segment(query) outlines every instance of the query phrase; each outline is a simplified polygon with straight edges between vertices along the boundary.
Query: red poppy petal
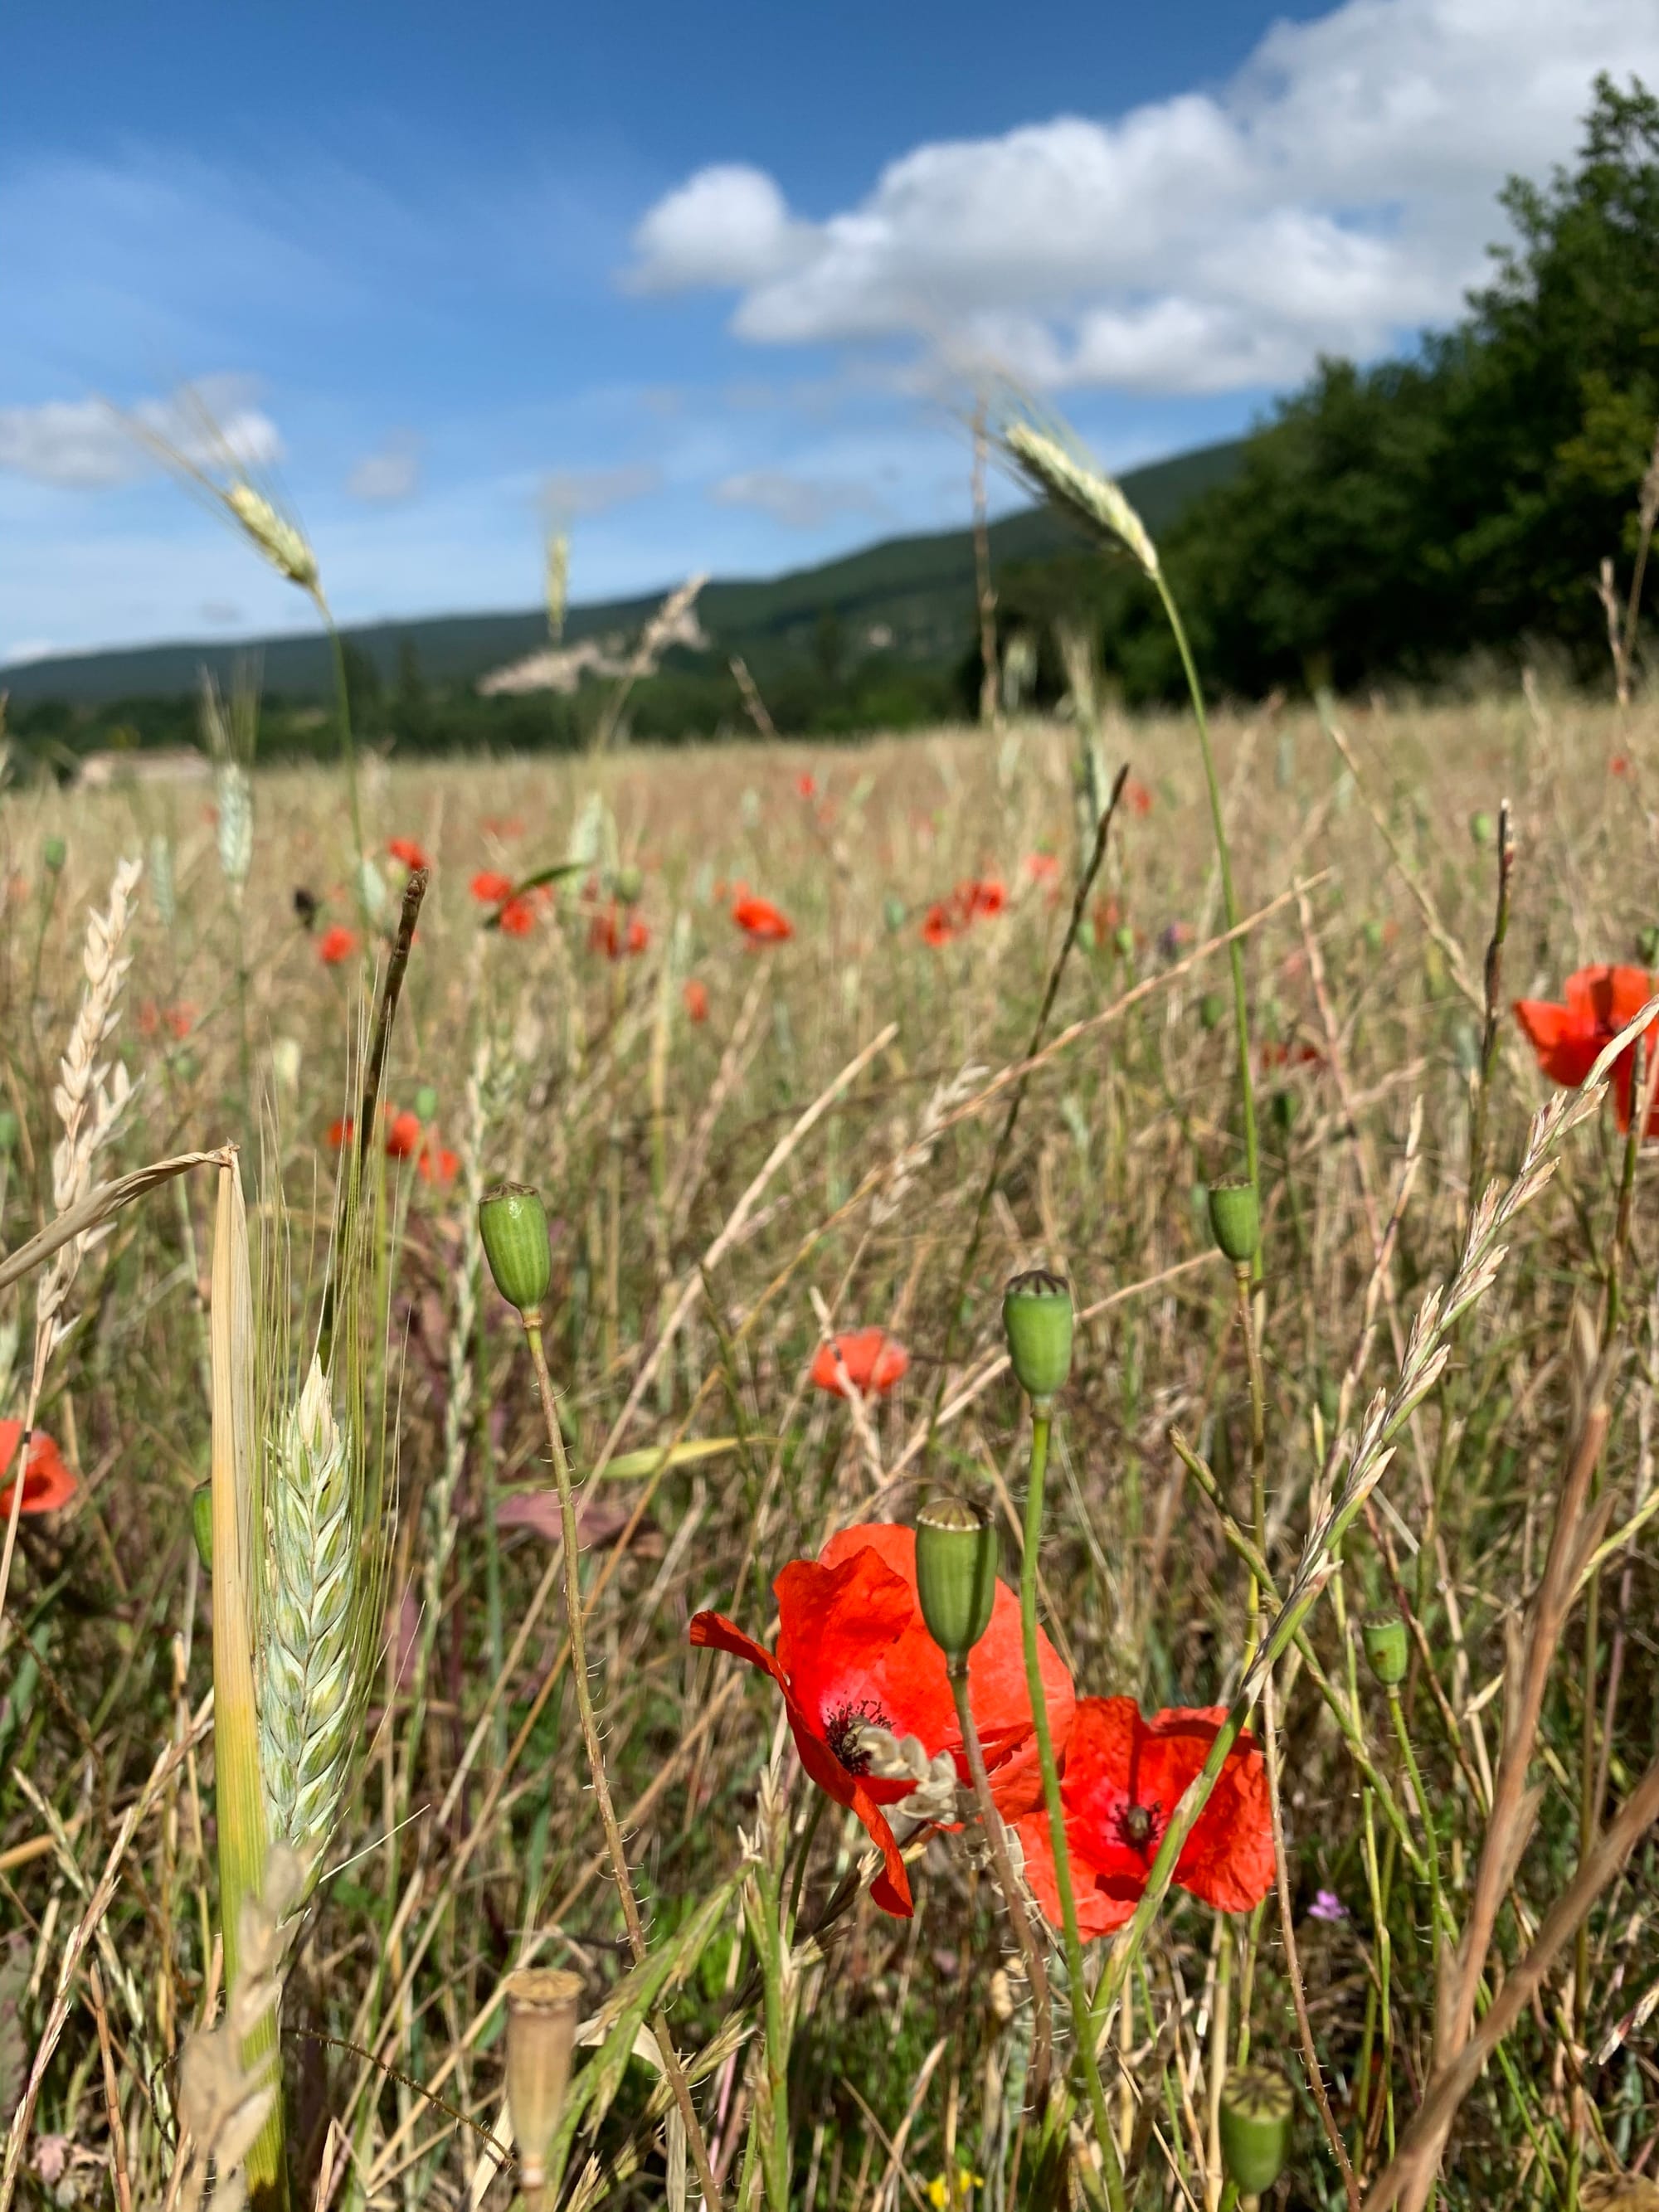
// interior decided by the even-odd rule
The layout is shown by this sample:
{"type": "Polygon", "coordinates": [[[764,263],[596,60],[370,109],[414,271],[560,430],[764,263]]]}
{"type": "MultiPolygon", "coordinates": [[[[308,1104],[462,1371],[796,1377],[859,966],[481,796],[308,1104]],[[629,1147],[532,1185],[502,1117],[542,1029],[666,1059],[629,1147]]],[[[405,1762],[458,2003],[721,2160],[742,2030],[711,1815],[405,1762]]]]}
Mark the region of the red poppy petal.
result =
{"type": "MultiPolygon", "coordinates": [[[[1246,1731],[1231,1750],[1205,1808],[1182,1849],[1176,1868],[1176,1881],[1218,1910],[1237,1912],[1251,1909],[1266,1897],[1273,1880],[1274,1862],[1265,1767],[1260,1747],[1246,1731]]],[[[1208,1757],[1226,1709],[1176,1709],[1159,1714],[1148,1724],[1141,1762],[1142,1788],[1154,1777],[1166,1820],[1208,1757]]]]}
{"type": "MultiPolygon", "coordinates": [[[[1101,1875],[1080,1856],[1067,1826],[1074,1899],[1080,1936],[1088,1940],[1112,1933],[1127,1924],[1144,1891],[1144,1879],[1125,1875],[1101,1875]]],[[[1060,1927],[1062,1919],[1048,1814],[1035,1812],[1014,1824],[1024,1856],[1025,1880],[1051,1925],[1060,1927]]]]}
{"type": "Polygon", "coordinates": [[[775,1656],[726,1617],[712,1611],[701,1611],[692,1617],[687,1633],[693,1647],[717,1649],[739,1658],[770,1675],[781,1688],[787,1688],[787,1676],[775,1656]]]}
{"type": "Polygon", "coordinates": [[[912,1917],[913,1905],[907,1870],[889,1823],[861,1781],[854,1785],[850,1807],[883,1855],[884,1866],[872,1885],[872,1900],[892,1917],[912,1917]]]}
{"type": "Polygon", "coordinates": [[[1588,1012],[1540,1001],[1518,1000],[1513,1005],[1516,1018],[1533,1046],[1543,1073],[1552,1080],[1566,1087],[1577,1087],[1585,1080],[1606,1037],[1588,1012]]]}

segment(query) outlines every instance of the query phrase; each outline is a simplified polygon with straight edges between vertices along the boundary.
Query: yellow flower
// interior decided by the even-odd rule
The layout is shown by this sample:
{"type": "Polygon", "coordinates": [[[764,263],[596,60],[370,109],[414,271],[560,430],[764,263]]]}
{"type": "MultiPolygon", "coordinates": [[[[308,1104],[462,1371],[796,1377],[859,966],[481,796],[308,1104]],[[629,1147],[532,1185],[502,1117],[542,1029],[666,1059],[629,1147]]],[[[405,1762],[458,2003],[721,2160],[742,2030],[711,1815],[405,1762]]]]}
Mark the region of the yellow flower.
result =
{"type": "Polygon", "coordinates": [[[984,2178],[961,2166],[957,2172],[954,2191],[945,2175],[935,2176],[928,2184],[927,2192],[929,2202],[937,2212],[951,2212],[951,2208],[969,2204],[973,2189],[985,2187],[984,2178]]]}

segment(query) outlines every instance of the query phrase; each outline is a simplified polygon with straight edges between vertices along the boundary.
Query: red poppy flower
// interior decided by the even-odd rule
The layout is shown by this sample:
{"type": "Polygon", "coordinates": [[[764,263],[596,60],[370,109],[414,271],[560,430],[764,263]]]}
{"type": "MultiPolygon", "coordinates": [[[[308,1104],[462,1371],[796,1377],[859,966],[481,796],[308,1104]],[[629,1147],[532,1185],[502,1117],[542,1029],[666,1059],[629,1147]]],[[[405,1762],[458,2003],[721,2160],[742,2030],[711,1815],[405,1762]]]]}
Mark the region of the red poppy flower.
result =
{"type": "MultiPolygon", "coordinates": [[[[693,1645],[724,1650],[771,1675],[783,1693],[791,1729],[804,1769],[836,1802],[854,1810],[885,1862],[871,1893],[877,1905],[895,1916],[908,1917],[912,1906],[907,1874],[882,1807],[902,1800],[914,1785],[872,1775],[859,1736],[867,1724],[918,1738],[930,1757],[948,1750],[966,1778],[954,1706],[942,1655],[924,1626],[916,1596],[914,1530],[888,1524],[866,1524],[834,1537],[816,1562],[793,1560],[774,1582],[780,1623],[775,1656],[720,1613],[699,1612],[690,1625],[693,1645]]],[[[1024,1669],[1018,1603],[1012,1590],[999,1583],[990,1626],[969,1661],[969,1698],[1000,1808],[1012,1817],[1031,1801],[1035,1740],[1024,1669]]],[[[1064,1742],[1075,1701],[1070,1677],[1046,1638],[1040,1637],[1039,1658],[1052,1734],[1064,1742]]]]}
{"type": "Polygon", "coordinates": [[[453,1182],[459,1170],[459,1162],[458,1153],[448,1148],[436,1146],[428,1135],[422,1146],[418,1164],[418,1173],[424,1181],[444,1187],[453,1182]]]}
{"type": "Polygon", "coordinates": [[[802,772],[798,778],[798,791],[802,798],[810,799],[817,796],[817,787],[815,777],[811,772],[802,772]]]}
{"type": "Polygon", "coordinates": [[[732,919],[744,932],[752,945],[785,941],[793,936],[793,925],[778,908],[767,900],[747,894],[736,901],[732,908],[732,919]]]}
{"type": "Polygon", "coordinates": [[[526,825],[522,818],[516,817],[485,817],[480,826],[485,835],[504,842],[509,842],[525,835],[526,825]]]}
{"type": "Polygon", "coordinates": [[[325,930],[318,943],[318,957],[323,964],[332,966],[343,963],[356,952],[358,943],[356,933],[344,925],[334,924],[325,930]]]}
{"type": "Polygon", "coordinates": [[[514,896],[507,899],[501,908],[496,918],[498,926],[502,932],[510,936],[521,937],[530,933],[535,924],[535,909],[530,900],[522,896],[514,896]]]}
{"type": "Polygon", "coordinates": [[[416,840],[395,836],[388,841],[387,850],[390,856],[411,872],[416,870],[429,867],[430,861],[423,848],[416,840]]]}
{"type": "Polygon", "coordinates": [[[387,1157],[398,1159],[412,1158],[416,1154],[422,1141],[422,1125],[419,1116],[411,1110],[405,1109],[392,1115],[388,1124],[385,1147],[387,1157]]]}
{"type": "Polygon", "coordinates": [[[1153,804],[1152,795],[1147,787],[1137,780],[1131,777],[1125,785],[1124,797],[1132,812],[1139,816],[1145,816],[1152,811],[1153,804]]]}
{"type": "Polygon", "coordinates": [[[957,933],[957,925],[950,910],[943,902],[935,902],[927,911],[921,931],[923,939],[929,946],[938,949],[951,942],[957,933]]]}
{"type": "Polygon", "coordinates": [[[614,900],[605,910],[593,917],[589,933],[589,949],[601,952],[612,960],[644,952],[649,942],[648,927],[638,915],[629,915],[624,931],[618,907],[614,900]]]}
{"type": "MultiPolygon", "coordinates": [[[[1564,1004],[1517,1000],[1513,1009],[1545,1074],[1559,1085],[1576,1087],[1582,1085],[1602,1048],[1640,1010],[1654,992],[1653,977],[1643,968],[1603,964],[1581,969],[1566,978],[1564,1004]]],[[[1627,1130],[1631,1117],[1635,1047],[1622,1053],[1612,1073],[1620,1129],[1627,1130]]],[[[1659,1135],[1659,1109],[1650,1117],[1647,1135],[1659,1135]]]]}
{"type": "Polygon", "coordinates": [[[1039,883],[1051,883],[1058,880],[1060,872],[1060,862],[1057,855],[1046,852],[1036,852],[1027,856],[1024,865],[1027,874],[1032,881],[1039,883]]]}
{"type": "Polygon", "coordinates": [[[474,899],[483,904],[499,905],[511,898],[514,887],[511,878],[497,872],[485,870],[476,873],[470,882],[470,891],[474,899]]]}
{"type": "Polygon", "coordinates": [[[811,1370],[811,1381],[818,1389],[844,1398],[850,1396],[849,1383],[863,1396],[886,1395],[908,1370],[908,1355],[902,1345],[878,1326],[843,1334],[820,1346],[811,1370]]]}
{"type": "MultiPolygon", "coordinates": [[[[1169,1709],[1145,1721],[1133,1698],[1119,1697],[1078,1701],[1065,1760],[1061,1792],[1080,1930],[1086,1938],[1111,1933],[1132,1918],[1173,1811],[1209,1755],[1226,1709],[1169,1709]]],[[[1265,1764],[1253,1737],[1244,1731],[1230,1751],[1210,1798],[1178,1856],[1175,1881],[1220,1911],[1250,1910],[1265,1898],[1273,1879],[1274,1863],[1265,1764]]],[[[1060,1918],[1048,1814],[1034,1812],[1017,1822],[1028,1881],[1052,1923],[1060,1918]]]]}
{"type": "Polygon", "coordinates": [[[708,994],[705,985],[698,978],[687,979],[684,988],[684,1003],[688,1018],[693,1024],[700,1024],[706,1021],[709,1008],[708,994]]]}
{"type": "Polygon", "coordinates": [[[1264,1040],[1260,1048],[1259,1059],[1262,1070],[1289,1066],[1324,1066],[1324,1057],[1315,1047],[1305,1042],[1297,1044],[1288,1044],[1283,1041],[1264,1040]]]}
{"type": "Polygon", "coordinates": [[[337,1119],[331,1124],[327,1133],[327,1140],[331,1147],[337,1151],[345,1144],[352,1139],[355,1131],[355,1124],[350,1118],[337,1119]]]}
{"type": "Polygon", "coordinates": [[[1627,778],[1630,773],[1631,766],[1629,758],[1622,755],[1615,755],[1609,760],[1609,774],[1617,778],[1627,778]]]}
{"type": "Polygon", "coordinates": [[[1004,911],[1007,900],[1006,888],[1000,879],[975,879],[958,887],[955,896],[965,921],[994,918],[1004,911]]]}
{"type": "MultiPolygon", "coordinates": [[[[32,1437],[22,1479],[22,1497],[19,1510],[25,1515],[59,1510],[72,1497],[77,1486],[76,1475],[64,1465],[54,1440],[38,1431],[32,1437]]],[[[4,1474],[16,1452],[22,1432],[22,1424],[15,1419],[0,1420],[0,1475],[4,1474]]],[[[16,1486],[15,1480],[0,1493],[0,1516],[9,1517],[16,1486]]]]}

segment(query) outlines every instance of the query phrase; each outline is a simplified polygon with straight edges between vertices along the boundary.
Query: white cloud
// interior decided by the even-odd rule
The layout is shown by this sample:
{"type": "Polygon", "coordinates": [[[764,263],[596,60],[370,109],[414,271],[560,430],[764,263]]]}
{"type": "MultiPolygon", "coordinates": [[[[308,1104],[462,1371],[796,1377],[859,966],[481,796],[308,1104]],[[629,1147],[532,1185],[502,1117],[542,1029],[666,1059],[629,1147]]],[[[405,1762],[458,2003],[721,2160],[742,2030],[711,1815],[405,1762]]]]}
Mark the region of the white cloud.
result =
{"type": "Polygon", "coordinates": [[[881,501],[869,487],[849,480],[817,480],[798,477],[781,471],[763,469],[734,474],[714,484],[710,495],[721,505],[754,508],[790,529],[816,530],[839,515],[847,514],[878,514],[884,511],[881,501]]]}
{"type": "Polygon", "coordinates": [[[1316,21],[1275,23],[1240,73],[1217,94],[1186,94],[1105,122],[1066,116],[986,139],[923,144],[890,164],[861,203],[814,224],[793,216],[775,180],[753,167],[703,169],[657,204],[637,228],[632,283],[648,289],[712,287],[738,291],[732,328],[757,343],[846,343],[920,337],[929,356],[958,373],[993,365],[1040,384],[1196,392],[1258,387],[1300,376],[1321,350],[1373,356],[1419,325],[1455,315],[1501,221],[1493,196],[1511,171],[1538,176],[1572,155],[1596,70],[1659,81],[1659,13],[1611,0],[1350,0],[1316,21]]]}
{"type": "Polygon", "coordinates": [[[747,286],[777,276],[813,250],[812,227],[792,221],[781,190],[768,174],[752,167],[731,163],[704,167],[658,203],[638,226],[632,241],[638,258],[627,280],[634,289],[670,290],[697,286],[747,286]]]}
{"type": "Polygon", "coordinates": [[[45,638],[31,638],[20,641],[0,652],[0,664],[13,666],[52,657],[58,650],[53,641],[45,638]]]}
{"type": "Polygon", "coordinates": [[[657,489],[661,482],[661,471],[653,465],[642,464],[553,471],[544,480],[543,495],[547,511],[556,524],[596,515],[657,489]]]}
{"type": "Polygon", "coordinates": [[[346,480],[346,490],[350,497],[372,504],[394,504],[411,499],[419,489],[421,471],[418,445],[411,437],[396,438],[380,452],[365,456],[352,469],[346,480]]]}
{"type": "Polygon", "coordinates": [[[211,471],[233,460],[257,468],[270,465],[283,454],[282,441],[271,418],[250,403],[245,380],[218,376],[179,389],[165,401],[142,401],[126,415],[99,398],[0,408],[0,467],[48,484],[80,489],[100,489],[131,481],[154,468],[157,458],[140,434],[147,432],[191,463],[211,471]]]}

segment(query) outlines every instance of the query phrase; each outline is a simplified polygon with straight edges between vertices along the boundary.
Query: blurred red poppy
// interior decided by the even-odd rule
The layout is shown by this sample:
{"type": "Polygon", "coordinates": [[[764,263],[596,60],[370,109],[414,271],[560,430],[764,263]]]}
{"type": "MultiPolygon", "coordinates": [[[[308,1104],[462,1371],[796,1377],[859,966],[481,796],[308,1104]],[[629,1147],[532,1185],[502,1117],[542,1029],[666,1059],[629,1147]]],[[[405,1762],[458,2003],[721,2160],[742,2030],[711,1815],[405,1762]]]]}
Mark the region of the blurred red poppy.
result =
{"type": "MultiPolygon", "coordinates": [[[[792,1560],[773,1583],[780,1613],[776,1655],[769,1652],[724,1616],[706,1611],[693,1617],[689,1635],[694,1646],[721,1649],[772,1676],[783,1693],[791,1730],[805,1770],[835,1802],[854,1811],[885,1861],[871,1892],[875,1902],[891,1915],[909,1917],[912,1900],[903,1862],[883,1809],[910,1795],[912,1782],[873,1776],[861,1733],[867,1726],[918,1739],[930,1757],[948,1751],[964,1779],[966,1770],[945,1661],[922,1621],[916,1595],[914,1531],[890,1524],[865,1524],[835,1537],[815,1561],[792,1560]]],[[[1011,1589],[999,1583],[989,1628],[969,1661],[969,1698],[999,1808],[1012,1817],[1032,1801],[1035,1739],[1024,1668],[1018,1603],[1011,1589]]],[[[1047,1638],[1039,1633],[1039,1663],[1052,1735],[1059,1746],[1066,1740],[1075,1699],[1069,1675],[1047,1638]]]]}
{"type": "Polygon", "coordinates": [[[1004,911],[1007,902],[1006,888],[999,878],[972,880],[959,886],[956,894],[957,902],[965,921],[994,918],[1004,911]]]}
{"type": "MultiPolygon", "coordinates": [[[[72,1497],[77,1486],[76,1479],[63,1461],[54,1440],[38,1431],[32,1436],[22,1477],[22,1493],[19,1511],[25,1515],[58,1510],[72,1497]]],[[[5,1473],[16,1453],[22,1431],[22,1424],[15,1419],[0,1420],[0,1475],[5,1473]]],[[[15,1479],[0,1494],[0,1516],[9,1517],[17,1486],[15,1479]]]]}
{"type": "Polygon", "coordinates": [[[694,1024],[700,1024],[706,1021],[709,1008],[708,994],[705,985],[698,978],[687,979],[684,988],[684,1003],[689,1019],[694,1024]]]}
{"type": "Polygon", "coordinates": [[[648,927],[638,915],[629,915],[624,929],[622,915],[615,901],[593,917],[589,933],[589,947],[613,960],[644,952],[649,942],[648,927]]]}
{"type": "Polygon", "coordinates": [[[454,1180],[459,1167],[459,1155],[451,1149],[435,1145],[429,1134],[422,1144],[418,1162],[418,1174],[428,1182],[446,1186],[454,1180]]]}
{"type": "Polygon", "coordinates": [[[902,1345],[878,1326],[841,1334],[819,1347],[812,1364],[810,1379],[817,1389],[844,1398],[850,1396],[849,1384],[864,1396],[887,1395],[908,1370],[908,1355],[902,1345]]]}
{"type": "Polygon", "coordinates": [[[1132,813],[1140,817],[1150,813],[1153,805],[1153,798],[1149,789],[1136,779],[1131,778],[1127,781],[1124,791],[1124,798],[1132,813]]]}
{"type": "Polygon", "coordinates": [[[345,1144],[350,1141],[355,1133],[355,1123],[350,1118],[337,1119],[330,1125],[327,1133],[327,1141],[332,1149],[338,1150],[345,1144]]]}
{"type": "Polygon", "coordinates": [[[418,1150],[422,1139],[422,1123],[418,1115],[410,1109],[393,1112],[388,1122],[385,1149],[389,1158],[405,1159],[413,1158],[418,1150]]]}
{"type": "Polygon", "coordinates": [[[1275,1040],[1264,1040],[1259,1048],[1259,1062],[1263,1070],[1290,1066],[1325,1066],[1324,1056],[1309,1042],[1290,1043],[1275,1040]]]}
{"type": "Polygon", "coordinates": [[[185,1001],[164,1009],[152,1000],[143,1002],[139,1010],[137,1024],[142,1036],[154,1036],[164,1024],[176,1039],[183,1040],[188,1036],[194,1024],[198,1010],[193,1004],[185,1001]]]}
{"type": "MultiPolygon", "coordinates": [[[[1582,969],[1568,977],[1564,988],[1565,1004],[1517,1000],[1513,1009],[1545,1074],[1556,1084],[1574,1088],[1583,1084],[1601,1050],[1654,994],[1654,981],[1648,970],[1636,967],[1604,964],[1582,969]]],[[[1635,1046],[1620,1054],[1612,1075],[1620,1129],[1627,1130],[1631,1120],[1635,1046]]],[[[1659,1106],[1655,1106],[1645,1134],[1659,1136],[1659,1106]]]]}
{"type": "Polygon", "coordinates": [[[1631,770],[1631,763],[1627,756],[1615,755],[1609,760],[1609,772],[1613,776],[1623,779],[1629,776],[1631,770]]]}
{"type": "Polygon", "coordinates": [[[475,874],[470,884],[471,895],[480,903],[499,905],[511,897],[514,887],[511,878],[495,871],[483,870],[475,874]]]}
{"type": "Polygon", "coordinates": [[[423,848],[416,840],[395,836],[388,841],[387,850],[390,856],[410,872],[430,867],[430,861],[423,848]]]}
{"type": "Polygon", "coordinates": [[[785,941],[793,936],[793,925],[777,907],[768,901],[752,895],[744,895],[733,904],[731,915],[753,945],[785,941]]]}
{"type": "MultiPolygon", "coordinates": [[[[1060,1787],[1079,1927],[1085,1938],[1109,1934],[1131,1919],[1173,1812],[1210,1753],[1226,1708],[1168,1709],[1146,1721],[1132,1698],[1081,1699],[1076,1705],[1060,1787]]],[[[1246,1731],[1230,1751],[1206,1807],[1179,1853],[1175,1881],[1220,1911],[1250,1910],[1265,1898],[1273,1879],[1274,1860],[1264,1761],[1255,1741],[1246,1731]]],[[[1052,1923],[1060,1919],[1048,1815],[1034,1811],[1017,1822],[1027,1881],[1052,1923]]]]}
{"type": "Polygon", "coordinates": [[[798,778],[798,791],[802,798],[810,799],[817,796],[817,789],[816,780],[811,773],[803,771],[798,778]]]}
{"type": "Polygon", "coordinates": [[[358,944],[356,933],[344,925],[337,923],[329,927],[318,941],[318,957],[323,964],[332,966],[343,963],[356,952],[358,944]]]}
{"type": "Polygon", "coordinates": [[[932,947],[938,949],[951,942],[957,933],[957,926],[946,905],[941,902],[936,902],[928,908],[922,925],[921,933],[924,942],[932,947]]]}
{"type": "Polygon", "coordinates": [[[1060,874],[1060,862],[1057,855],[1046,852],[1036,852],[1027,856],[1024,865],[1027,874],[1034,882],[1048,884],[1057,881],[1060,874]]]}
{"type": "Polygon", "coordinates": [[[496,919],[499,928],[508,936],[520,937],[528,934],[535,925],[535,909],[530,900],[523,896],[514,896],[507,899],[500,909],[496,919]]]}

